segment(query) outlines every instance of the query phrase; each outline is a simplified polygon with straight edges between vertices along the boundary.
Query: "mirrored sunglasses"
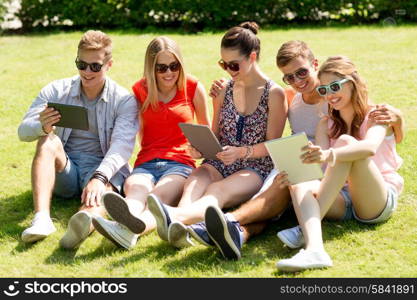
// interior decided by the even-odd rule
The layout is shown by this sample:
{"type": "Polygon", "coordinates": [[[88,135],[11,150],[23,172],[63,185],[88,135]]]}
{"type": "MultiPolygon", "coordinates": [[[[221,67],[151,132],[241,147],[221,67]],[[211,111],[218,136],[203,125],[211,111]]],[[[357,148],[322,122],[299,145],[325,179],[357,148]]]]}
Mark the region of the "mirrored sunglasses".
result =
{"type": "Polygon", "coordinates": [[[342,89],[342,85],[350,80],[346,78],[344,79],[343,79],[336,81],[333,82],[328,85],[321,85],[316,88],[316,89],[320,96],[324,96],[329,93],[329,94],[333,94],[336,93],[342,89]]]}
{"type": "Polygon", "coordinates": [[[300,68],[295,72],[291,74],[285,74],[283,77],[283,81],[288,85],[294,84],[296,79],[297,78],[301,80],[302,80],[308,77],[309,73],[309,69],[305,68],[300,68]]]}

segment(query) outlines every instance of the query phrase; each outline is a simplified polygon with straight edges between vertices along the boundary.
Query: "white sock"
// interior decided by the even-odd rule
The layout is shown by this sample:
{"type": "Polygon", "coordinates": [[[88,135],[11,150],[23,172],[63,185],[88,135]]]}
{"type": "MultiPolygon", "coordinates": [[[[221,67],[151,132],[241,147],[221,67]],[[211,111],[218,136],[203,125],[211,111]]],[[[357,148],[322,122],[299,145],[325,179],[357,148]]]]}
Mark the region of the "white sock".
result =
{"type": "Polygon", "coordinates": [[[46,210],[42,211],[36,212],[34,216],[34,220],[48,220],[52,221],[50,217],[50,215],[49,211],[44,211],[46,210]]]}

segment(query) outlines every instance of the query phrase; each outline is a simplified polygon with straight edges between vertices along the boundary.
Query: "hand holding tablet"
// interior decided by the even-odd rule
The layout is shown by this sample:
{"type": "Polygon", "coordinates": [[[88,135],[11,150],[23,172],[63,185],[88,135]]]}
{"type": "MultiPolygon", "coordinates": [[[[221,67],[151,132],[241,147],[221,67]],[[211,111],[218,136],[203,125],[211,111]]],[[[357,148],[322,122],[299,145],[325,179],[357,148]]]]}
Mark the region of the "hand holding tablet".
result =
{"type": "Polygon", "coordinates": [[[222,147],[214,134],[211,130],[207,125],[203,125],[187,123],[178,123],[179,126],[189,141],[192,146],[201,153],[204,158],[217,160],[216,154],[222,151],[222,147]]]}
{"type": "Polygon", "coordinates": [[[89,128],[88,117],[88,113],[86,107],[64,104],[58,103],[48,102],[48,107],[51,107],[58,111],[60,115],[59,121],[51,125],[75,129],[86,130],[86,132],[89,128]]]}

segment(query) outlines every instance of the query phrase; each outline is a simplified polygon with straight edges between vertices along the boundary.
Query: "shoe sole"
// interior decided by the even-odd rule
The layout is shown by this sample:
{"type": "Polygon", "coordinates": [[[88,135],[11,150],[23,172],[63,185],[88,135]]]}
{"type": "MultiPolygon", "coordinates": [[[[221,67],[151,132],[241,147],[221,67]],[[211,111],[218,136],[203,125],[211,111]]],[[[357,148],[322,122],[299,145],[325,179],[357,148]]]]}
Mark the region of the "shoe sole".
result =
{"type": "Polygon", "coordinates": [[[93,224],[95,228],[98,232],[109,240],[118,247],[120,247],[126,249],[130,249],[130,247],[125,247],[127,246],[122,243],[120,243],[114,238],[113,237],[110,232],[109,232],[102,226],[98,220],[94,218],[92,221],[93,224]]]}
{"type": "Polygon", "coordinates": [[[304,245],[295,245],[287,239],[285,235],[281,233],[281,231],[277,233],[277,236],[281,241],[283,243],[287,246],[292,249],[297,249],[303,246],[304,245]]]}
{"type": "Polygon", "coordinates": [[[167,218],[163,209],[160,203],[157,199],[150,195],[149,195],[147,199],[148,208],[153,215],[156,221],[157,225],[157,232],[159,236],[162,240],[168,241],[168,223],[167,218]]]}
{"type": "Polygon", "coordinates": [[[238,249],[228,231],[227,224],[222,212],[218,207],[211,206],[206,209],[205,216],[205,222],[209,236],[220,250],[223,256],[228,259],[240,259],[241,255],[240,250],[238,249]]]}
{"type": "Polygon", "coordinates": [[[276,265],[276,266],[280,271],[287,272],[297,272],[306,270],[311,269],[319,269],[331,267],[332,265],[317,264],[313,264],[308,266],[304,266],[286,265],[280,265],[279,262],[276,265]]]}
{"type": "Polygon", "coordinates": [[[46,238],[49,235],[33,234],[28,234],[23,237],[22,235],[22,241],[26,243],[33,243],[41,240],[46,238]]]}
{"type": "Polygon", "coordinates": [[[145,230],[146,226],[144,222],[138,218],[132,215],[126,202],[121,196],[117,194],[112,192],[107,192],[103,197],[103,203],[109,215],[116,221],[121,224],[125,226],[134,233],[139,234],[145,230]]]}
{"type": "Polygon", "coordinates": [[[189,239],[187,227],[181,223],[177,222],[172,222],[174,223],[171,223],[168,229],[168,240],[171,245],[177,248],[183,248],[187,247],[194,246],[194,243],[189,239]]]}
{"type": "Polygon", "coordinates": [[[91,221],[91,216],[87,213],[77,213],[71,217],[68,223],[68,227],[66,232],[62,238],[61,237],[60,244],[62,248],[68,249],[72,249],[77,247],[87,238],[90,233],[91,221]]]}
{"type": "Polygon", "coordinates": [[[191,236],[201,244],[207,247],[212,247],[213,245],[208,243],[197,234],[191,227],[187,227],[187,229],[191,236]]]}

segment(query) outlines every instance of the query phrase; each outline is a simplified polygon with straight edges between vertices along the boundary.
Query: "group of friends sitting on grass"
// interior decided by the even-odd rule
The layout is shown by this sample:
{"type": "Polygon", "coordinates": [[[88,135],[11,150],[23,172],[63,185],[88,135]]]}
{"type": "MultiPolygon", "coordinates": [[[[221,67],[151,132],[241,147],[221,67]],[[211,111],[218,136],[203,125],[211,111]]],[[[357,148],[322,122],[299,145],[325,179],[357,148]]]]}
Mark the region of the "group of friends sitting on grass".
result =
{"type": "Polygon", "coordinates": [[[253,22],[246,22],[228,30],[221,39],[219,64],[232,78],[214,80],[208,95],[202,83],[186,71],[181,52],[176,42],[165,36],[158,36],[150,42],[146,50],[143,75],[132,87],[133,95],[106,75],[113,63],[111,38],[101,31],[87,31],[80,40],[75,62],[79,75],[54,81],[45,86],[33,102],[18,129],[21,141],[37,141],[31,176],[35,214],[31,225],[22,232],[22,241],[29,243],[38,241],[57,231],[49,215],[52,195],[67,198],[81,197],[81,208],[69,220],[68,227],[59,244],[66,249],[76,249],[95,230],[118,246],[127,249],[134,248],[142,236],[156,230],[160,238],[176,248],[190,247],[198,243],[219,250],[226,259],[239,259],[244,245],[250,238],[262,232],[271,221],[277,222],[286,209],[294,209],[299,226],[277,232],[279,239],[290,248],[302,248],[294,257],[279,260],[276,265],[279,270],[290,272],[313,268],[329,267],[333,264],[323,245],[321,222],[323,218],[341,221],[355,219],[363,224],[384,222],[392,216],[403,187],[403,179],[397,172],[402,162],[396,151],[396,144],[404,138],[404,121],[399,110],[387,104],[375,104],[369,98],[366,84],[351,59],[340,55],[332,56],[320,64],[307,44],[297,40],[286,42],[280,46],[276,56],[276,65],[283,75],[282,80],[289,87],[285,90],[263,73],[258,63],[260,56],[259,26],[253,22]],[[275,169],[264,142],[282,137],[287,117],[293,134],[305,131],[309,140],[300,158],[304,164],[323,164],[324,178],[292,185],[285,172],[275,169]],[[214,159],[206,159],[190,145],[179,127],[180,122],[209,125],[223,148],[214,159]],[[47,106],[48,102],[84,106],[88,111],[89,131],[54,126],[61,118],[59,111],[47,106]],[[140,143],[140,149],[132,169],[128,163],[134,149],[136,135],[140,143]],[[208,96],[212,97],[213,115],[209,117],[208,96]]]}

